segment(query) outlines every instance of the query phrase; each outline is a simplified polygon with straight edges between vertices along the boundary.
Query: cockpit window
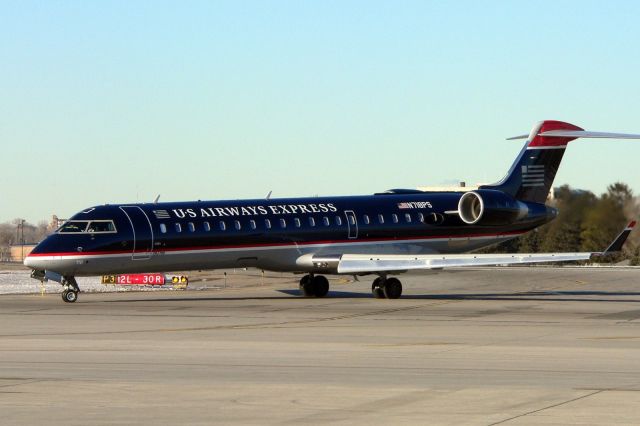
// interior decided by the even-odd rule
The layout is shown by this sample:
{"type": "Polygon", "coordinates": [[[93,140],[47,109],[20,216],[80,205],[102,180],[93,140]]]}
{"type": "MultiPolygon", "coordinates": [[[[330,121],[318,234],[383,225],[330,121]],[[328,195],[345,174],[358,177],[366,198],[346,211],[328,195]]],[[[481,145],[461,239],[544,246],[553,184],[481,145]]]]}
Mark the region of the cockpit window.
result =
{"type": "Polygon", "coordinates": [[[113,221],[91,221],[87,229],[87,232],[94,233],[110,233],[117,232],[113,221]]]}
{"type": "Polygon", "coordinates": [[[59,228],[58,233],[81,233],[86,231],[89,221],[68,221],[59,228]]]}
{"type": "Polygon", "coordinates": [[[58,229],[57,233],[113,233],[117,232],[114,222],[110,220],[99,220],[97,221],[69,221],[65,223],[58,229]]]}

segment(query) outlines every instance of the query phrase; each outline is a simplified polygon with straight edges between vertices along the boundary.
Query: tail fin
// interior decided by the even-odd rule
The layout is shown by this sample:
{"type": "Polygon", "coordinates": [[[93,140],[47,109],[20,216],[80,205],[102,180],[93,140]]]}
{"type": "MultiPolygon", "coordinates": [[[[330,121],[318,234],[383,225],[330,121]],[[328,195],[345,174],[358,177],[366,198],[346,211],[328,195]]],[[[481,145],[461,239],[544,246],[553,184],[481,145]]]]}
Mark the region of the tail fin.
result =
{"type": "Polygon", "coordinates": [[[566,122],[546,120],[536,124],[529,135],[518,136],[508,139],[528,139],[523,148],[503,180],[495,184],[482,186],[479,188],[499,190],[508,194],[519,200],[540,203],[545,202],[564,154],[568,142],[581,137],[586,138],[605,138],[640,139],[640,135],[622,134],[584,131],[586,130],[566,122]]]}

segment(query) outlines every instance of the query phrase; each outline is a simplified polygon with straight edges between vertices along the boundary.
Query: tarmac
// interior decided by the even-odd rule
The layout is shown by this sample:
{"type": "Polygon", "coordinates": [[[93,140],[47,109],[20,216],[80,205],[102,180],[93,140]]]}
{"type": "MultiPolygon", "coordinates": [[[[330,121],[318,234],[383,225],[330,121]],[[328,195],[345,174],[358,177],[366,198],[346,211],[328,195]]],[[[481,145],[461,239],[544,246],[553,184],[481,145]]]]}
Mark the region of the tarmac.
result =
{"type": "Polygon", "coordinates": [[[585,424],[640,424],[640,269],[540,268],[489,268],[446,271],[426,276],[401,276],[406,291],[399,300],[378,300],[370,297],[371,278],[365,277],[359,282],[332,277],[329,297],[318,299],[297,296],[297,276],[278,274],[264,278],[253,273],[231,275],[225,286],[194,291],[83,293],[76,304],[64,304],[58,294],[0,295],[0,424],[94,425],[103,424],[203,425],[208,424],[456,424],[474,425],[585,424]]]}

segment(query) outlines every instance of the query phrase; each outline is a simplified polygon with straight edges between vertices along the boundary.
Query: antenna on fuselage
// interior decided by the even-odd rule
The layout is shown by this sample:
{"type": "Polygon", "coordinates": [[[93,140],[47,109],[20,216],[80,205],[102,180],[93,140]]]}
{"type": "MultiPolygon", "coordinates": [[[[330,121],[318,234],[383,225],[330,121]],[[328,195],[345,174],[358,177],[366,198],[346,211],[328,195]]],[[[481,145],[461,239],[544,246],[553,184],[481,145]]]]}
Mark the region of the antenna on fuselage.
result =
{"type": "Polygon", "coordinates": [[[270,190],[267,195],[266,198],[266,200],[269,200],[270,199],[272,194],[272,190],[270,190]]]}
{"type": "Polygon", "coordinates": [[[160,198],[161,194],[158,194],[153,203],[156,204],[157,204],[160,198]]]}

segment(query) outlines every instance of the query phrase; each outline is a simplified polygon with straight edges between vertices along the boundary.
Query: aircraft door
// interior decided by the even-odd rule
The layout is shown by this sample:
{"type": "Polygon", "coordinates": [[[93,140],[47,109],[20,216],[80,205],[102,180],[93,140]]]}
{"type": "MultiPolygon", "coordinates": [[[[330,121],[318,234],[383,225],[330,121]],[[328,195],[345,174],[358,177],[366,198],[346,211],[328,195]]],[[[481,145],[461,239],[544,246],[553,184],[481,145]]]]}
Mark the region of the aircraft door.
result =
{"type": "Polygon", "coordinates": [[[348,232],[348,238],[351,239],[357,239],[358,235],[358,228],[357,219],[355,214],[353,210],[349,210],[344,212],[347,220],[348,232]]]}
{"type": "Polygon", "coordinates": [[[133,241],[132,260],[148,260],[151,256],[153,249],[154,237],[151,223],[145,212],[139,206],[123,206],[119,208],[126,214],[132,227],[133,237],[133,241]]]}

